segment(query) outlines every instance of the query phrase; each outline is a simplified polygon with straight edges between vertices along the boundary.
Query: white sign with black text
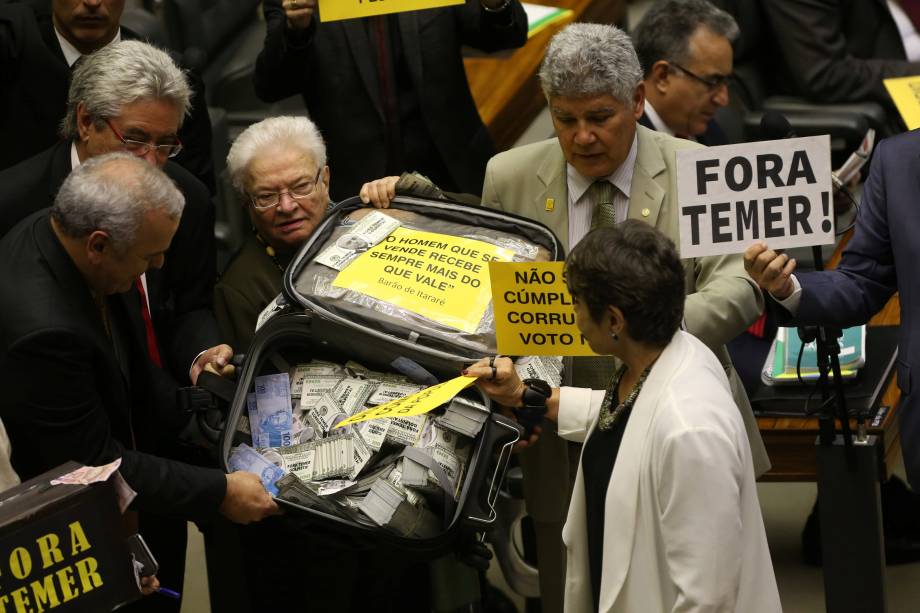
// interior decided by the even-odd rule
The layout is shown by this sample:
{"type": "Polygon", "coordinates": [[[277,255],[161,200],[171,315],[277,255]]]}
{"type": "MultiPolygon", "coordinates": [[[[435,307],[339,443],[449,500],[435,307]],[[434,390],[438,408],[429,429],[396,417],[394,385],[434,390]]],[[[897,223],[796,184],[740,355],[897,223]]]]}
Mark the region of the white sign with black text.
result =
{"type": "Polygon", "coordinates": [[[677,152],[678,197],[680,212],[680,252],[682,258],[741,253],[754,241],[763,240],[773,249],[828,244],[834,241],[834,224],[829,136],[815,136],[686,150],[677,152]]]}

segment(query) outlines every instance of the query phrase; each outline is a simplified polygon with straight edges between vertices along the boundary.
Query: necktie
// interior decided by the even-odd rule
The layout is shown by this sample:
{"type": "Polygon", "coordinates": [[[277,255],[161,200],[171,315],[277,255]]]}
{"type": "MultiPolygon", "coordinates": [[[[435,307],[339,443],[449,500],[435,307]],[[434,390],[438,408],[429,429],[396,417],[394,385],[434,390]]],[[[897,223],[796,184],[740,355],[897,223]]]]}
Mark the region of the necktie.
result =
{"type": "Polygon", "coordinates": [[[589,196],[594,203],[591,225],[591,230],[601,227],[616,225],[616,214],[613,199],[613,193],[614,187],[608,180],[598,180],[593,183],[589,189],[589,196]]]}
{"type": "Polygon", "coordinates": [[[370,17],[370,26],[371,40],[375,48],[378,79],[381,101],[385,122],[385,135],[388,155],[389,169],[398,165],[399,123],[393,61],[391,49],[390,29],[388,25],[388,16],[370,17]]]}
{"type": "Polygon", "coordinates": [[[151,316],[148,306],[147,298],[142,281],[139,277],[135,283],[141,299],[141,314],[144,324],[146,336],[148,353],[151,362],[162,369],[162,363],[157,344],[151,316]]]}
{"type": "MultiPolygon", "coordinates": [[[[607,356],[575,358],[571,363],[572,373],[572,384],[577,387],[582,387],[594,389],[607,389],[614,374],[616,365],[614,358],[607,356]]],[[[592,230],[601,227],[612,226],[616,224],[616,215],[613,201],[614,187],[608,180],[597,180],[589,187],[589,197],[594,203],[591,225],[592,230]]]]}

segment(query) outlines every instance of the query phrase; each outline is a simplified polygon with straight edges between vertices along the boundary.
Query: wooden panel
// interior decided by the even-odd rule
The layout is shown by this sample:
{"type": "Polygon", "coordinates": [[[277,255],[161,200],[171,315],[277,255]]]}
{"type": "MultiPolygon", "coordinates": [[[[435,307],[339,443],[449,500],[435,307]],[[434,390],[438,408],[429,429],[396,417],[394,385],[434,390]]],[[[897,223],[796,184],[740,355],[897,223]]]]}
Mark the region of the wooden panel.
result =
{"type": "MultiPolygon", "coordinates": [[[[550,38],[566,24],[551,25],[529,40],[525,46],[504,57],[484,57],[468,58],[464,60],[467,75],[471,90],[482,120],[488,128],[500,151],[510,148],[530,125],[545,106],[545,99],[540,89],[536,74],[550,38]]],[[[574,20],[601,23],[620,23],[625,13],[626,0],[527,0],[532,3],[548,5],[571,9],[574,13],[574,20]]]]}

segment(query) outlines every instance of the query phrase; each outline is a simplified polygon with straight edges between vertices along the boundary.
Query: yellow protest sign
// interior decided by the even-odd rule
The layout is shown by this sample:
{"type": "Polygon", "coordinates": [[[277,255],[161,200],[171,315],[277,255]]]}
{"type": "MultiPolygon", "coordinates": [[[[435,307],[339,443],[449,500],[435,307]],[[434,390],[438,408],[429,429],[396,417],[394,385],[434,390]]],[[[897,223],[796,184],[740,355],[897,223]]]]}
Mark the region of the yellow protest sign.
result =
{"type": "Polygon", "coordinates": [[[540,355],[586,356],[595,355],[575,324],[574,307],[564,279],[564,262],[515,263],[501,262],[491,262],[490,269],[498,353],[521,356],[540,355]]]}
{"type": "Polygon", "coordinates": [[[393,13],[411,11],[463,4],[465,0],[319,0],[319,10],[320,20],[324,22],[365,17],[393,13]]]}
{"type": "Polygon", "coordinates": [[[382,241],[359,256],[337,275],[334,286],[359,292],[408,310],[453,328],[469,333],[476,331],[491,298],[488,263],[494,260],[509,261],[514,257],[511,250],[476,240],[403,228],[398,228],[382,241]]]}
{"type": "Polygon", "coordinates": [[[461,391],[475,382],[476,377],[460,376],[445,382],[435,385],[413,394],[358,413],[349,418],[338,423],[336,427],[341,427],[369,420],[392,417],[406,417],[424,414],[449,401],[461,391]]]}
{"type": "Polygon", "coordinates": [[[884,79],[884,84],[895,104],[908,129],[912,130],[920,127],[920,76],[884,79]]]}

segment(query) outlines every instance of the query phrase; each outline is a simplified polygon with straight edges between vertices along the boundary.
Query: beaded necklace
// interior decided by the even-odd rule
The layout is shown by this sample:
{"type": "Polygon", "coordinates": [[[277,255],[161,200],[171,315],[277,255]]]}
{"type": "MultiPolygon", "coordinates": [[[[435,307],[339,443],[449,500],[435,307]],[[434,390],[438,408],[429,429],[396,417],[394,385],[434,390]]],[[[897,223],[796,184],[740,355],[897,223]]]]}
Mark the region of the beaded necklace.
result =
{"type": "Polygon", "coordinates": [[[624,401],[611,410],[611,406],[615,398],[621,380],[627,370],[626,364],[622,365],[613,378],[610,386],[606,392],[600,410],[598,422],[598,427],[604,431],[610,431],[616,424],[622,415],[632,408],[654,363],[653,361],[643,371],[634,387],[624,401]]]}

